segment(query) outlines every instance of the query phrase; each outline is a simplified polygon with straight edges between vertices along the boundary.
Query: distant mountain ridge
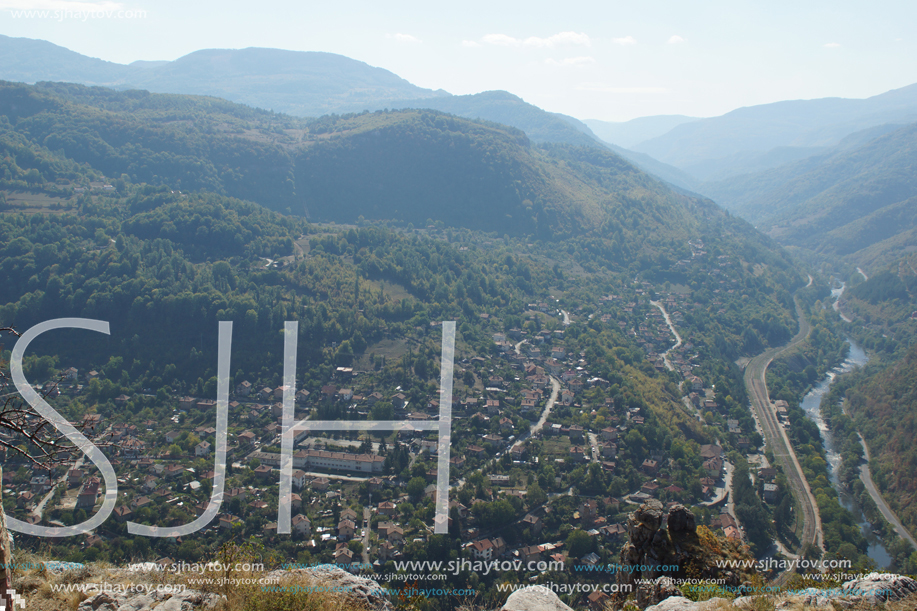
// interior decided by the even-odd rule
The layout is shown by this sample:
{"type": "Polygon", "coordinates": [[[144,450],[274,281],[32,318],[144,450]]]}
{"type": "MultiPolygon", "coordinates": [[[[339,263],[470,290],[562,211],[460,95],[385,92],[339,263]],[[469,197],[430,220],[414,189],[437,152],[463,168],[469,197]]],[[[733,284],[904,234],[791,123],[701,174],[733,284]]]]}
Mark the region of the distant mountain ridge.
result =
{"type": "Polygon", "coordinates": [[[159,93],[210,95],[234,102],[296,116],[316,116],[388,109],[428,108],[471,119],[482,119],[521,129],[536,143],[564,143],[612,150],[649,172],[681,188],[691,189],[695,183],[685,173],[645,155],[607,144],[596,137],[588,126],[573,117],[543,110],[506,91],[488,91],[472,95],[454,96],[442,90],[434,91],[417,87],[390,72],[338,55],[327,53],[286,51],[274,49],[200,50],[173,61],[139,61],[124,65],[87,57],[45,41],[0,36],[0,79],[30,83],[42,81],[72,82],[122,90],[134,88],[159,93]]]}
{"type": "Polygon", "coordinates": [[[720,202],[733,212],[756,223],[758,228],[785,245],[795,246],[830,260],[845,258],[850,264],[872,269],[891,263],[904,253],[917,250],[917,137],[917,123],[907,125],[883,125],[854,134],[822,154],[766,171],[699,186],[698,190],[720,202]]]}
{"type": "Polygon", "coordinates": [[[156,93],[175,93],[217,96],[235,102],[299,116],[318,116],[334,112],[359,112],[370,106],[390,100],[413,98],[420,99],[448,94],[418,87],[390,72],[341,55],[319,52],[305,52],[258,48],[236,50],[212,49],[197,51],[170,62],[146,61],[123,65],[87,57],[45,41],[0,36],[0,79],[30,83],[45,81],[73,82],[122,89],[144,89],[156,93]]]}
{"type": "Polygon", "coordinates": [[[835,145],[851,133],[886,123],[906,123],[917,121],[917,83],[865,99],[828,98],[811,100],[792,100],[741,108],[721,116],[680,124],[665,134],[638,144],[632,148],[685,171],[702,180],[745,173],[756,164],[760,170],[817,153],[820,148],[835,145]],[[763,158],[768,155],[772,157],[769,162],[763,158]],[[774,151],[783,148],[784,154],[774,151]]]}

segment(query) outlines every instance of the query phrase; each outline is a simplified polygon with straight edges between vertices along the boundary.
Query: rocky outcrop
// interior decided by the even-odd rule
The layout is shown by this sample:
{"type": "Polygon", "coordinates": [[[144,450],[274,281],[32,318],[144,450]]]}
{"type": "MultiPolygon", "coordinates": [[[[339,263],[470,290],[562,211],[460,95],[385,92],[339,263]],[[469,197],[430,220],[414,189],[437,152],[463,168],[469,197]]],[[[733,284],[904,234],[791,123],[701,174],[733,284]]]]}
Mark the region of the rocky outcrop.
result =
{"type": "Polygon", "coordinates": [[[534,585],[523,588],[512,593],[500,611],[573,611],[568,605],[564,604],[552,590],[544,586],[538,585],[534,585]]]}
{"type": "Polygon", "coordinates": [[[697,529],[695,517],[692,512],[685,507],[679,504],[672,507],[669,512],[667,520],[667,526],[669,533],[675,536],[695,534],[697,529]]]}
{"type": "Polygon", "coordinates": [[[828,611],[849,608],[879,607],[882,603],[903,600],[910,597],[917,603],[917,581],[905,576],[890,574],[872,573],[863,578],[845,582],[841,588],[825,590],[813,588],[779,595],[743,596],[731,601],[731,607],[726,607],[729,602],[724,599],[716,598],[701,602],[695,602],[680,596],[672,596],[654,605],[647,607],[644,611],[710,611],[721,608],[734,608],[750,611],[771,606],[776,609],[824,609],[828,611]],[[756,599],[765,599],[769,602],[763,605],[756,599]]]}
{"type": "MultiPolygon", "coordinates": [[[[86,593],[88,597],[79,604],[78,611],[212,611],[222,608],[223,595],[188,589],[179,581],[172,583],[163,583],[161,571],[145,571],[139,566],[123,569],[112,569],[50,562],[46,572],[34,572],[19,579],[17,589],[29,598],[35,596],[34,607],[53,608],[42,593],[44,583],[50,578],[57,582],[70,584],[83,583],[91,586],[86,593]]],[[[329,605],[371,611],[393,611],[393,605],[389,599],[389,592],[374,580],[354,575],[330,564],[300,569],[273,571],[257,578],[261,584],[297,592],[314,592],[329,605]]],[[[263,598],[273,596],[269,591],[260,593],[263,598]]],[[[65,603],[64,599],[54,598],[54,602],[65,603]]]]}
{"type": "MultiPolygon", "coordinates": [[[[622,548],[619,556],[620,564],[629,569],[618,573],[617,584],[628,587],[621,589],[633,588],[637,580],[656,579],[659,575],[655,568],[661,564],[661,558],[667,554],[664,543],[665,533],[660,528],[662,524],[663,508],[661,502],[655,499],[651,499],[629,515],[627,522],[627,532],[628,540],[622,548]]],[[[638,591],[638,605],[643,606],[646,601],[642,599],[638,591]]]]}
{"type": "Polygon", "coordinates": [[[186,611],[195,610],[208,611],[216,608],[223,598],[215,594],[207,594],[192,590],[186,590],[182,592],[171,593],[159,591],[152,591],[148,593],[102,592],[92,596],[79,604],[78,611],[153,611],[186,611]]]}
{"type": "Polygon", "coordinates": [[[722,598],[712,598],[706,601],[696,602],[681,596],[669,597],[662,602],[646,608],[645,611],[716,611],[725,607],[728,608],[729,601],[722,598]]]}
{"type": "Polygon", "coordinates": [[[894,574],[872,573],[863,578],[845,582],[842,588],[842,594],[847,597],[859,599],[874,605],[880,602],[895,601],[905,598],[913,593],[917,592],[917,581],[909,577],[894,574]]]}
{"type": "Polygon", "coordinates": [[[267,579],[280,585],[285,583],[310,584],[322,588],[322,591],[339,594],[354,600],[363,606],[374,611],[391,611],[394,605],[389,601],[385,589],[374,580],[352,574],[339,568],[328,565],[289,570],[277,570],[268,574],[267,579]]]}
{"type": "Polygon", "coordinates": [[[687,508],[679,504],[673,505],[666,516],[661,502],[651,498],[629,516],[627,522],[628,540],[621,549],[619,561],[624,569],[617,572],[617,583],[621,586],[628,586],[635,594],[637,607],[646,608],[681,593],[667,577],[682,579],[686,578],[717,579],[730,588],[739,588],[744,582],[744,576],[717,567],[715,560],[724,559],[712,548],[720,547],[734,559],[746,552],[725,540],[719,540],[706,530],[706,536],[713,537],[706,545],[701,542],[695,517],[687,508]]]}

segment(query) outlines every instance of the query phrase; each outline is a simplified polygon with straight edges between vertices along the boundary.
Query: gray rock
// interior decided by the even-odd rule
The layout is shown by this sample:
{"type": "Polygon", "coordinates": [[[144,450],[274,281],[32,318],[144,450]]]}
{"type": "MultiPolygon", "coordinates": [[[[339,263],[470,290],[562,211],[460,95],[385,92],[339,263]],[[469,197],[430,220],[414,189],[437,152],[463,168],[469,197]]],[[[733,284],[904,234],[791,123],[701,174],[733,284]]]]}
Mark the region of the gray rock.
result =
{"type": "Polygon", "coordinates": [[[870,573],[866,577],[846,582],[842,587],[842,596],[852,599],[863,600],[871,604],[875,604],[879,602],[900,600],[917,591],[917,581],[908,577],[895,574],[877,573],[870,573]]]}
{"type": "Polygon", "coordinates": [[[508,598],[501,611],[573,611],[572,608],[563,603],[551,589],[541,585],[532,585],[513,592],[508,598]]]}
{"type": "Polygon", "coordinates": [[[670,597],[682,597],[682,592],[675,585],[672,579],[666,576],[661,576],[655,580],[652,584],[641,584],[637,586],[636,595],[636,600],[639,607],[646,607],[656,604],[670,597]]]}
{"type": "Polygon", "coordinates": [[[759,596],[745,596],[737,597],[733,602],[734,606],[740,609],[751,611],[753,610],[755,606],[758,599],[766,599],[769,597],[757,595],[759,596]]]}
{"type": "Polygon", "coordinates": [[[696,533],[696,521],[694,515],[687,508],[680,504],[676,504],[670,510],[667,519],[667,528],[672,535],[683,535],[696,533]]]}
{"type": "Polygon", "coordinates": [[[83,601],[78,607],[78,611],[150,611],[154,609],[158,611],[206,611],[215,608],[221,599],[219,595],[199,592],[194,590],[186,590],[182,592],[172,593],[154,591],[149,593],[121,592],[101,592],[83,601]]]}
{"type": "Polygon", "coordinates": [[[278,570],[270,573],[266,578],[281,584],[288,581],[303,582],[320,586],[329,592],[343,594],[358,601],[373,611],[392,611],[393,605],[388,599],[388,591],[377,582],[371,579],[354,575],[340,568],[329,565],[289,570],[278,570]]]}
{"type": "Polygon", "coordinates": [[[645,611],[713,611],[722,608],[730,602],[727,599],[719,598],[714,598],[699,602],[696,602],[684,597],[677,596],[668,598],[657,604],[646,608],[645,611]]]}
{"type": "Polygon", "coordinates": [[[628,538],[631,543],[638,548],[643,547],[651,542],[662,524],[663,506],[659,500],[655,499],[650,499],[629,516],[627,523],[628,538]]]}

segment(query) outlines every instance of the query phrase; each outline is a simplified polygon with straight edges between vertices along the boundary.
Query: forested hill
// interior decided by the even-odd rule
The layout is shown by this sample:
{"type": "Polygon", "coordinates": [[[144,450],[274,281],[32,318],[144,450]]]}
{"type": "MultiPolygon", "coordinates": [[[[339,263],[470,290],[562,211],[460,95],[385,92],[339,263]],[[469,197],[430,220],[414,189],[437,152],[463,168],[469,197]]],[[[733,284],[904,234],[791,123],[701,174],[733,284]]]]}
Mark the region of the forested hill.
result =
{"type": "Polygon", "coordinates": [[[422,110],[330,116],[310,122],[205,97],[163,95],[48,83],[35,86],[5,83],[0,88],[0,205],[15,211],[45,211],[48,204],[71,212],[78,195],[108,189],[121,198],[133,198],[136,187],[165,188],[165,193],[130,201],[117,212],[121,229],[144,239],[168,239],[197,259],[276,255],[272,242],[259,244],[256,226],[239,228],[222,223],[227,213],[187,213],[168,191],[206,198],[206,193],[256,202],[281,213],[307,214],[311,220],[357,223],[380,221],[404,227],[481,230],[499,238],[515,238],[542,253],[553,248],[573,261],[571,269],[587,273],[612,272],[653,282],[690,284],[717,303],[726,279],[697,280],[733,261],[747,299],[735,310],[723,310],[704,329],[724,352],[735,354],[785,340],[791,334],[793,305],[789,293],[804,280],[787,254],[769,239],[709,201],[677,193],[608,151],[554,144],[535,147],[519,129],[422,110]]]}
{"type": "MultiPolygon", "coordinates": [[[[311,122],[233,104],[213,98],[115,91],[76,85],[44,83],[37,86],[5,83],[0,88],[0,113],[9,118],[2,128],[75,162],[86,164],[107,175],[189,191],[201,189],[254,201],[281,212],[308,215],[311,219],[353,222],[358,219],[391,219],[420,226],[430,220],[513,235],[533,234],[545,238],[590,234],[613,237],[619,249],[638,252],[651,235],[658,240],[683,238],[696,231],[701,218],[724,214],[711,203],[678,194],[612,153],[595,148],[560,145],[534,146],[522,132],[501,125],[463,119],[424,109],[325,117],[311,122]]],[[[43,183],[57,180],[52,171],[38,167],[43,183]]]]}
{"type": "Polygon", "coordinates": [[[914,466],[917,462],[914,439],[917,434],[917,344],[908,351],[905,357],[885,370],[862,381],[847,392],[848,410],[867,442],[871,453],[870,467],[875,481],[895,512],[912,533],[917,527],[917,480],[914,476],[914,466]]]}
{"type": "Polygon", "coordinates": [[[822,155],[770,170],[705,186],[703,190],[735,212],[754,221],[758,227],[782,243],[813,251],[823,258],[833,260],[842,256],[851,264],[874,272],[897,259],[917,237],[917,218],[914,207],[917,190],[913,177],[917,164],[917,123],[903,126],[886,126],[855,135],[847,142],[822,155]]]}

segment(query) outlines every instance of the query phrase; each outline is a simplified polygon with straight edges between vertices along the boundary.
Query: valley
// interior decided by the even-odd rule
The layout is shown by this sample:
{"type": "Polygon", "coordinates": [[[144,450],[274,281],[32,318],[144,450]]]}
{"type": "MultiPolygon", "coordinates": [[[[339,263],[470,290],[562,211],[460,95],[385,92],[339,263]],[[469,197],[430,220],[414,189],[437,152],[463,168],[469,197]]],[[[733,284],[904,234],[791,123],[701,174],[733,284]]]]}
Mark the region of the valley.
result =
{"type": "MultiPolygon", "coordinates": [[[[30,42],[33,52],[62,58],[81,82],[0,83],[0,325],[4,330],[2,393],[20,425],[1,432],[4,511],[19,528],[78,526],[106,510],[105,468],[82,454],[63,455],[45,438],[22,434],[41,421],[9,378],[15,334],[55,318],[85,318],[109,322],[110,336],[63,329],[36,340],[21,364],[30,385],[109,459],[118,481],[115,508],[101,523],[74,536],[51,538],[16,532],[16,549],[78,563],[205,562],[243,544],[259,550],[267,564],[332,565],[404,588],[405,565],[503,559],[534,568],[488,574],[468,570],[426,576],[495,607],[507,582],[541,583],[609,581],[596,567],[617,566],[633,547],[633,514],[659,503],[671,516],[689,508],[702,546],[668,574],[732,597],[722,558],[842,560],[848,574],[876,567],[867,541],[835,486],[847,488],[884,542],[891,571],[915,572],[917,551],[880,516],[914,531],[911,429],[916,318],[913,203],[914,85],[863,100],[807,100],[740,109],[719,117],[666,116],[619,124],[550,113],[502,90],[461,96],[415,86],[392,73],[341,56],[260,49],[202,51],[156,66],[122,66],[30,42]],[[831,472],[821,434],[800,403],[827,375],[832,377],[820,409],[842,455],[831,472]],[[833,377],[846,356],[848,335],[871,352],[868,367],[833,377]],[[283,376],[286,322],[297,322],[295,388],[283,376]],[[229,374],[217,371],[218,324],[235,325],[229,374]],[[287,433],[284,412],[292,402],[294,420],[342,423],[339,428],[287,433]],[[143,537],[137,527],[179,528],[196,520],[206,521],[192,534],[143,537]],[[455,321],[455,362],[441,361],[441,330],[455,321]],[[227,454],[225,487],[216,484],[218,450],[227,454]],[[440,423],[449,419],[449,458],[442,457],[440,423]],[[214,421],[225,383],[226,429],[214,421]],[[449,518],[437,516],[445,483],[449,518]],[[291,466],[292,492],[280,482],[291,466]],[[280,525],[289,506],[292,533],[280,525]]],[[[747,584],[805,585],[813,576],[772,565],[747,584]]],[[[17,41],[0,36],[0,52],[21,58],[2,77],[32,82],[17,41]]],[[[572,596],[571,605],[624,604],[626,597],[572,596]]],[[[449,609],[463,600],[425,601],[418,609],[449,609]]]]}

